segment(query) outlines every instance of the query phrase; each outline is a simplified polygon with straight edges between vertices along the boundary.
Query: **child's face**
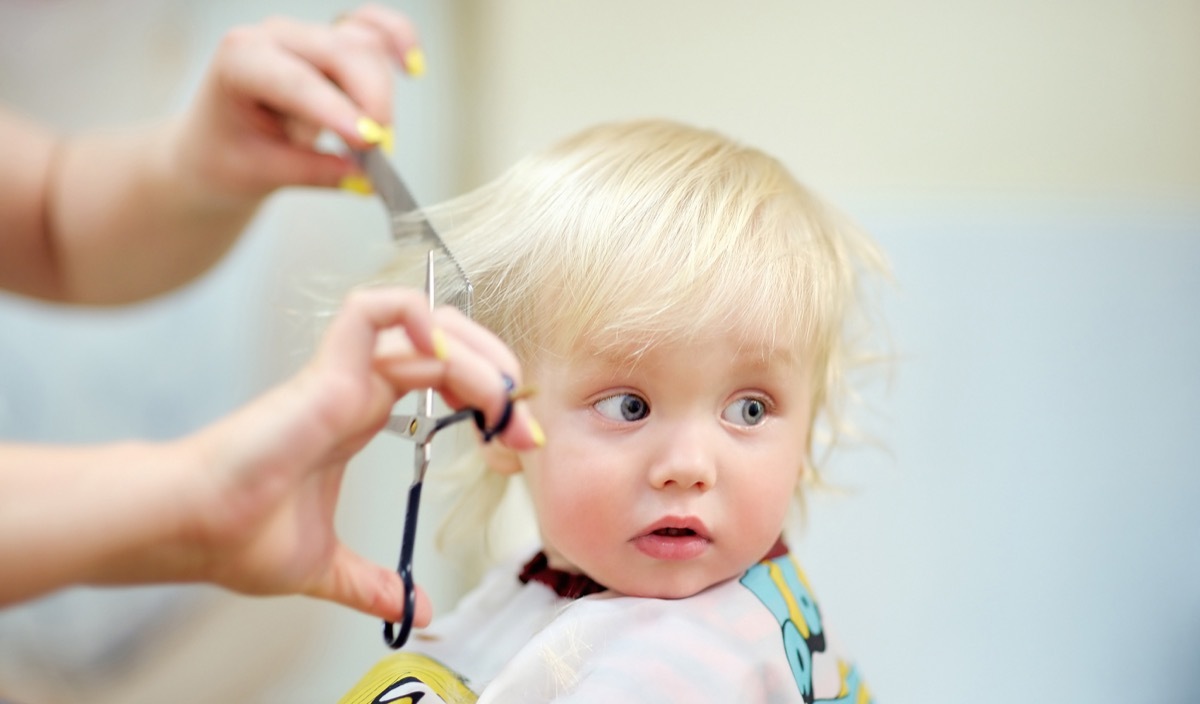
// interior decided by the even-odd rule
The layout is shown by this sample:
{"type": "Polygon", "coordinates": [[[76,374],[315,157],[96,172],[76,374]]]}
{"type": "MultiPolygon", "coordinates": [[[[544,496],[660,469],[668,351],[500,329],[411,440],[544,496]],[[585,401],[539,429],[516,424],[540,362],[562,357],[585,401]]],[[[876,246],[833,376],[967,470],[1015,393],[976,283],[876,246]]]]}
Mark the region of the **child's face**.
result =
{"type": "Polygon", "coordinates": [[[764,360],[757,348],[739,351],[738,338],[729,336],[698,345],[654,348],[635,364],[582,354],[563,360],[541,360],[532,367],[532,380],[541,389],[530,405],[546,431],[547,445],[521,457],[536,512],[550,565],[584,573],[613,590],[633,596],[683,598],[737,575],[762,558],[779,537],[801,472],[810,420],[808,370],[800,362],[779,356],[764,360]]]}

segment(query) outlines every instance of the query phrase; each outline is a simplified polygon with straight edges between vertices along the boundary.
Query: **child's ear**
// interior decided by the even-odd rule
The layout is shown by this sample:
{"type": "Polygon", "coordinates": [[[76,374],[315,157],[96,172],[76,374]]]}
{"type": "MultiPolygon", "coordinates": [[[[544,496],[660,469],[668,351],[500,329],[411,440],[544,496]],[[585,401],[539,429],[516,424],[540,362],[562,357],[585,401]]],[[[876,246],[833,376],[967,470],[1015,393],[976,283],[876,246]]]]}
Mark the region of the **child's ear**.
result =
{"type": "Polygon", "coordinates": [[[486,466],[491,470],[505,476],[510,476],[520,472],[522,467],[518,453],[497,441],[482,444],[481,448],[486,466]]]}

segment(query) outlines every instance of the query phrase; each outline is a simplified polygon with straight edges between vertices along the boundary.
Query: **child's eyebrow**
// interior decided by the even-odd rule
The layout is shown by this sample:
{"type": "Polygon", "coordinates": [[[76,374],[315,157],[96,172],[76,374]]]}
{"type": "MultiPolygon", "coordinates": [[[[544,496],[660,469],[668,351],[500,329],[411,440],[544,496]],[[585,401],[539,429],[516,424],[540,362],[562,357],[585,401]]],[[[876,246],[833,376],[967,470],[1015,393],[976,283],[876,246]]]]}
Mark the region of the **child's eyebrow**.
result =
{"type": "Polygon", "coordinates": [[[636,371],[641,361],[641,356],[626,351],[612,350],[603,350],[592,353],[586,353],[577,361],[582,373],[593,375],[599,374],[616,377],[632,374],[636,371]]]}
{"type": "Polygon", "coordinates": [[[809,356],[809,348],[792,345],[780,345],[764,340],[744,344],[734,355],[731,364],[761,367],[771,366],[776,364],[799,365],[809,356]]]}
{"type": "MultiPolygon", "coordinates": [[[[655,351],[661,350],[662,346],[651,343],[619,346],[606,346],[592,345],[581,348],[576,357],[575,363],[583,374],[591,374],[615,372],[615,376],[635,373],[644,357],[653,355],[655,351]]],[[[770,344],[765,341],[744,344],[723,367],[727,369],[744,369],[754,371],[766,371],[773,368],[800,368],[809,357],[807,348],[770,344]]],[[[676,355],[684,356],[690,347],[681,343],[668,345],[676,355]]]]}

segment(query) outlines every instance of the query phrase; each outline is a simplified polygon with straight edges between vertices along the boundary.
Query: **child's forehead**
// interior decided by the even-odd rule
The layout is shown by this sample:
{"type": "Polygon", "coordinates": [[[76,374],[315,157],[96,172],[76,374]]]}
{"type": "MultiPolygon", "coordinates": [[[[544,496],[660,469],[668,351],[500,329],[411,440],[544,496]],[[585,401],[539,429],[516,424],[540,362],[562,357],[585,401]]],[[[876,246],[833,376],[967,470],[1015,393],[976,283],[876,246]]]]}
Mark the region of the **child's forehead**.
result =
{"type": "Polygon", "coordinates": [[[727,330],[688,335],[659,333],[583,334],[572,343],[553,350],[542,350],[547,358],[571,367],[599,372],[609,372],[615,375],[633,374],[662,365],[685,368],[695,362],[697,350],[717,348],[727,353],[722,356],[722,366],[751,370],[791,370],[803,365],[809,356],[802,345],[761,334],[749,334],[744,331],[727,330]]]}

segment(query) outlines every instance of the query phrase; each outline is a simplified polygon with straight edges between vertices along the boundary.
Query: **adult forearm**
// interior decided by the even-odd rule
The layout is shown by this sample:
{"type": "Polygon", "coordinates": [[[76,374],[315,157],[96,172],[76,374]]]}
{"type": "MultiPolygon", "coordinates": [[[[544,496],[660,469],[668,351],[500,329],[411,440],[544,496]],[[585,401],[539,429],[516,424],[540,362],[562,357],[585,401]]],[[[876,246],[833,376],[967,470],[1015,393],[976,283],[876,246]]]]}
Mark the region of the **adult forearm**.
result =
{"type": "Polygon", "coordinates": [[[116,584],[183,580],[191,577],[197,557],[187,546],[180,491],[180,458],[170,445],[127,443],[66,449],[24,445],[0,445],[0,603],[1,607],[75,584],[116,584]]]}
{"type": "Polygon", "coordinates": [[[58,274],[53,298],[66,302],[104,305],[125,303],[160,294],[187,283],[212,267],[227,251],[253,215],[262,198],[222,194],[203,182],[183,153],[183,136],[177,123],[165,123],[154,127],[120,134],[92,134],[62,141],[49,171],[46,227],[58,274]]]}

